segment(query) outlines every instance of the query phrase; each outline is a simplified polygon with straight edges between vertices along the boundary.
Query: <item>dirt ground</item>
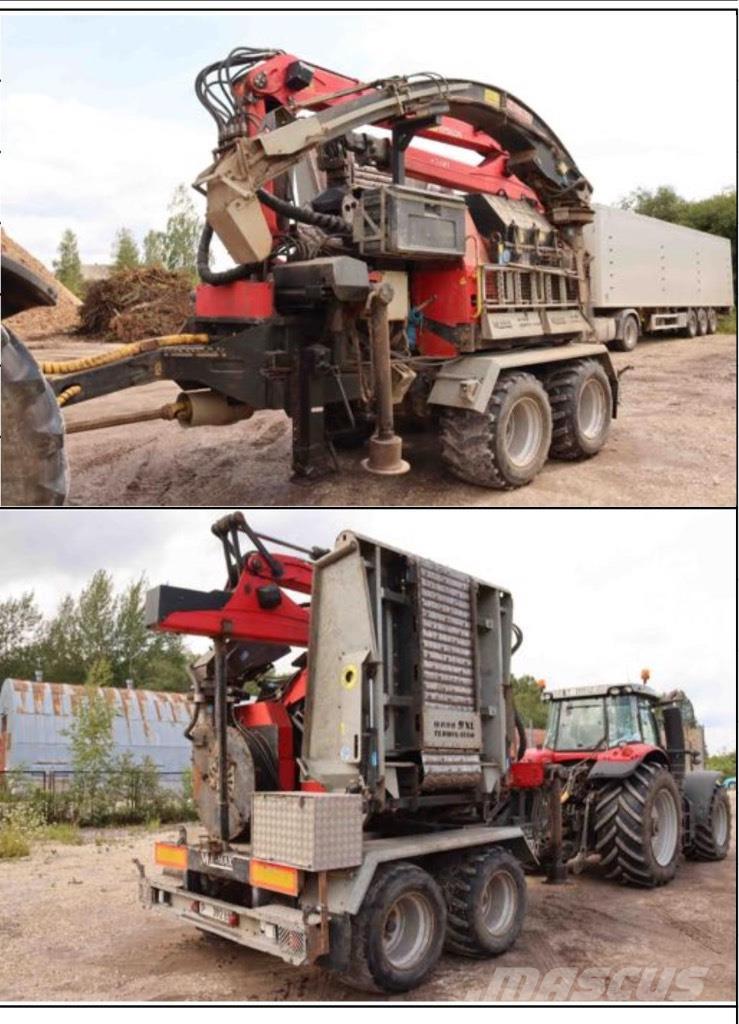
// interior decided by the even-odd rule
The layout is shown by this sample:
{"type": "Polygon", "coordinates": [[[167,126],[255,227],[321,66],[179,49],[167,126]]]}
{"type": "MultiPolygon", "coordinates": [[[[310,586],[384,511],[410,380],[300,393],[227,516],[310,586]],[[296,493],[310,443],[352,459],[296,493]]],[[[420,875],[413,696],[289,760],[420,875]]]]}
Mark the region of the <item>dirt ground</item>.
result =
{"type": "MultiPolygon", "coordinates": [[[[39,845],[28,859],[1,863],[0,882],[0,1000],[9,1001],[355,1000],[359,995],[317,968],[295,968],[267,955],[217,940],[210,941],[166,911],[145,910],[137,903],[134,857],[140,858],[151,872],[153,842],[158,838],[176,838],[175,826],[160,833],[113,830],[87,835],[83,846],[39,845]]],[[[549,886],[537,876],[528,879],[529,907],[524,930],[513,950],[494,961],[472,961],[445,954],[430,981],[401,999],[479,1001],[496,998],[489,983],[499,967],[537,968],[542,974],[560,968],[597,968],[608,983],[626,970],[619,998],[635,998],[635,983],[626,969],[640,967],[680,971],[694,967],[704,982],[699,1000],[735,1000],[736,855],[734,842],[728,858],[721,863],[682,863],[672,884],[653,891],[634,890],[583,875],[562,886],[549,886]]],[[[673,985],[665,998],[684,1002],[686,988],[673,985]]]]}
{"type": "MultiPolygon", "coordinates": [[[[227,427],[186,430],[173,423],[154,422],[71,435],[68,442],[72,478],[70,504],[80,506],[316,505],[549,506],[731,506],[735,505],[736,336],[718,335],[704,338],[643,340],[633,353],[613,353],[617,371],[632,366],[621,378],[622,403],[607,446],[596,458],[579,464],[550,462],[530,486],[506,494],[468,486],[447,475],[439,463],[435,437],[416,434],[406,437],[405,454],[413,467],[408,475],[388,479],[369,476],[360,466],[361,452],[340,454],[341,473],[310,485],[290,480],[290,422],[282,413],[267,411],[255,414],[250,421],[227,427]]],[[[71,407],[66,414],[70,423],[159,406],[175,398],[176,385],[163,381],[71,407]]],[[[102,347],[63,336],[34,344],[40,358],[68,357],[100,351],[102,347]]]]}

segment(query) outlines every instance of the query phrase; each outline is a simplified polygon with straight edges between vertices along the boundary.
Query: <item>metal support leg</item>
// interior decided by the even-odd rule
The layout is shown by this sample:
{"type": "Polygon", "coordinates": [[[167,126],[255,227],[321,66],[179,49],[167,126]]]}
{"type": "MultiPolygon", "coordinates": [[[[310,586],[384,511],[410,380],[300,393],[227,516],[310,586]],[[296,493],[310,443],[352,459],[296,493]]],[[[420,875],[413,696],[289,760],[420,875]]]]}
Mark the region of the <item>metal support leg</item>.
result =
{"type": "Polygon", "coordinates": [[[294,361],[291,377],[291,412],[293,428],[293,473],[298,477],[314,479],[335,471],[336,467],[331,457],[325,436],[323,388],[320,379],[320,363],[327,351],[321,346],[307,346],[300,348],[294,361]]]}
{"type": "Polygon", "coordinates": [[[227,707],[227,679],[225,642],[219,639],[215,641],[214,649],[215,663],[214,723],[218,746],[217,784],[219,835],[223,843],[229,840],[229,812],[227,787],[228,763],[227,738],[228,734],[227,707]]]}
{"type": "Polygon", "coordinates": [[[409,463],[402,458],[402,439],[394,433],[394,425],[388,308],[393,296],[392,287],[383,283],[372,296],[371,326],[372,330],[372,350],[375,384],[376,418],[376,429],[369,442],[369,457],[362,462],[363,467],[370,472],[382,475],[396,475],[406,473],[410,468],[409,463]]]}
{"type": "Polygon", "coordinates": [[[562,839],[562,807],[561,802],[562,788],[560,775],[556,774],[551,780],[550,791],[550,807],[551,841],[550,859],[547,865],[547,884],[564,884],[567,880],[567,867],[563,860],[562,839]]]}

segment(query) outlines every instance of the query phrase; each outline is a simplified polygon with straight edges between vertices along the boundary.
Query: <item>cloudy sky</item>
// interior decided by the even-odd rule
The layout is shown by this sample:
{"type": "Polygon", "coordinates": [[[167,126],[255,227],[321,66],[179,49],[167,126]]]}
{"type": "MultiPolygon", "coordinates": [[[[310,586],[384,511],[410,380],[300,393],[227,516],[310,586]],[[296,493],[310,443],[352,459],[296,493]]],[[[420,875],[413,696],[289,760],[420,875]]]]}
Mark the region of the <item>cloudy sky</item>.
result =
{"type": "MultiPolygon", "coordinates": [[[[729,510],[394,510],[257,509],[246,511],[255,529],[303,544],[329,547],[345,527],[455,567],[512,590],[516,617],[526,641],[514,660],[514,672],[546,679],[550,687],[639,680],[640,670],[649,666],[657,690],[683,689],[692,697],[699,719],[705,724],[710,751],[735,746],[736,693],[734,568],[735,564],[734,514],[729,510]]],[[[63,593],[77,592],[99,566],[109,569],[120,585],[144,571],[152,584],[165,582],[205,590],[222,587],[224,574],[220,544],[209,534],[210,523],[227,510],[66,510],[5,511],[0,518],[0,599],[32,588],[45,612],[52,612],[63,593]]]]}
{"type": "Polygon", "coordinates": [[[596,188],[595,200],[611,204],[635,188],[671,184],[689,199],[708,195],[735,182],[735,22],[733,12],[528,12],[418,13],[293,14],[4,15],[2,25],[4,174],[4,225],[14,237],[47,263],[53,258],[63,228],[71,227],[79,237],[83,262],[108,261],[114,232],[125,224],[141,239],[149,228],[163,226],[167,202],[178,183],[191,181],[208,162],[214,139],[213,123],[194,97],[192,82],[199,69],[239,45],[276,47],[362,79],[429,69],[450,77],[465,76],[505,88],[532,106],[562,139],[596,188]]]}

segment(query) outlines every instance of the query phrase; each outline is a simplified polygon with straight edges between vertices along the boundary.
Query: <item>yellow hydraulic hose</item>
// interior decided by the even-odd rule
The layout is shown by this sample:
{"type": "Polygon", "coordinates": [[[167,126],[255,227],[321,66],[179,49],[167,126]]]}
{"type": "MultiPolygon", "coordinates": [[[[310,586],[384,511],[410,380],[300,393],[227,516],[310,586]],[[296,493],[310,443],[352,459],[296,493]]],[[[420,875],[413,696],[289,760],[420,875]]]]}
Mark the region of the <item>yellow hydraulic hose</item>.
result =
{"type": "Polygon", "coordinates": [[[47,375],[54,375],[74,373],[114,363],[145,352],[171,346],[206,344],[212,339],[206,334],[180,334],[154,337],[137,341],[121,346],[110,352],[102,353],[98,355],[60,362],[41,362],[41,371],[47,375]]]}
{"type": "Polygon", "coordinates": [[[75,397],[82,392],[82,387],[79,385],[72,385],[61,392],[57,397],[58,405],[63,406],[74,397],[75,397]]]}

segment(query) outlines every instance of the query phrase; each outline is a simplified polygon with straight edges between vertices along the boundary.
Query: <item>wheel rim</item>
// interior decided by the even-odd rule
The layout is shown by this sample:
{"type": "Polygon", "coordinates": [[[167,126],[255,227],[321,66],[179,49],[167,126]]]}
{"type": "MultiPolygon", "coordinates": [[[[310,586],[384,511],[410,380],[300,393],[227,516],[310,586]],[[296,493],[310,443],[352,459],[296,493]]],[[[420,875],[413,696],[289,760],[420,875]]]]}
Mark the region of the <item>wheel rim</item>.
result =
{"type": "Polygon", "coordinates": [[[497,936],[505,934],[509,929],[515,916],[517,900],[517,891],[514,879],[508,872],[498,871],[490,878],[483,892],[481,902],[481,915],[487,931],[491,935],[497,936]]]}
{"type": "Polygon", "coordinates": [[[623,338],[624,344],[629,350],[635,347],[638,341],[638,330],[637,325],[633,318],[629,318],[624,325],[623,338]]]}
{"type": "Polygon", "coordinates": [[[721,847],[725,844],[728,832],[728,819],[726,807],[722,800],[715,804],[712,825],[712,829],[714,841],[717,847],[721,847]]]}
{"type": "Polygon", "coordinates": [[[667,866],[672,861],[677,844],[678,832],[678,814],[674,799],[668,791],[664,789],[658,792],[653,803],[651,815],[652,823],[652,851],[656,861],[661,866],[667,866]]]}
{"type": "Polygon", "coordinates": [[[383,926],[383,950],[387,959],[394,968],[403,970],[413,967],[420,959],[432,941],[434,930],[434,915],[430,902],[420,892],[401,895],[389,908],[383,926]]]}
{"type": "Polygon", "coordinates": [[[530,397],[524,395],[511,406],[506,424],[505,441],[508,458],[517,468],[524,469],[534,462],[541,448],[544,432],[544,424],[540,404],[530,397]]]}
{"type": "Polygon", "coordinates": [[[587,380],[581,392],[578,407],[578,427],[582,436],[589,440],[595,440],[602,432],[607,413],[607,401],[605,391],[601,382],[595,378],[587,380]]]}

